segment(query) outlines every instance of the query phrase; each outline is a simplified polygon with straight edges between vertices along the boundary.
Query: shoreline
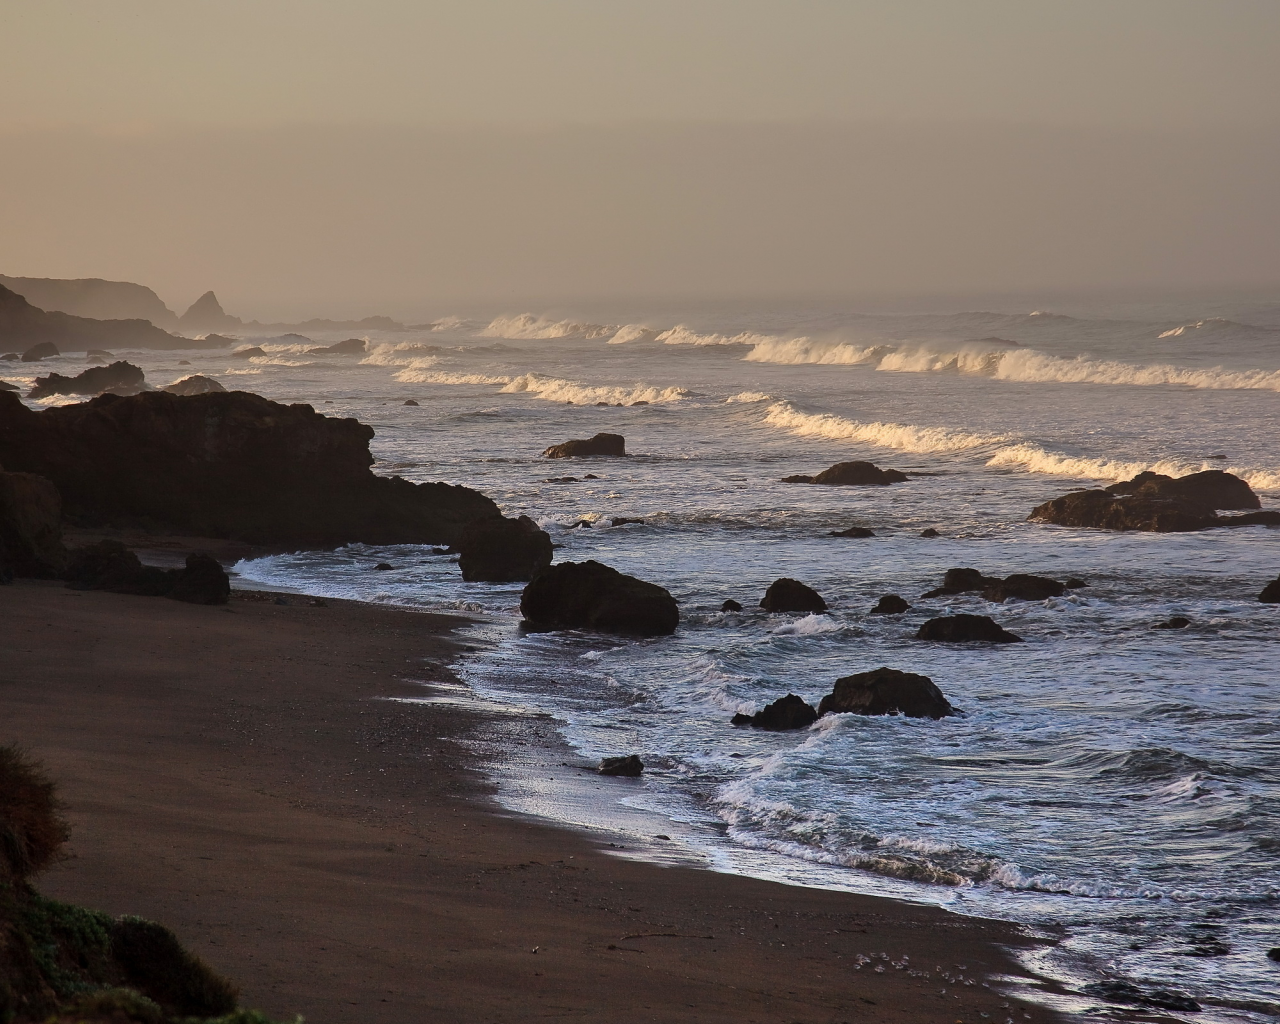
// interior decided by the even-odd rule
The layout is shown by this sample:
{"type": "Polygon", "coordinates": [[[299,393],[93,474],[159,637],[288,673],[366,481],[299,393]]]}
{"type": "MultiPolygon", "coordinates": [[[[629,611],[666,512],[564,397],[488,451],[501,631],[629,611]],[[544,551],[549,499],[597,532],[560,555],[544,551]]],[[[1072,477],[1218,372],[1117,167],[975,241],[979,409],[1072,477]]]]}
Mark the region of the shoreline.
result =
{"type": "MultiPolygon", "coordinates": [[[[588,834],[503,810],[478,769],[477,745],[527,750],[539,741],[532,723],[452,704],[431,686],[461,687],[448,667],[463,645],[451,634],[466,619],[331,599],[326,607],[247,600],[240,590],[225,609],[24,583],[0,590],[13,650],[0,672],[7,731],[48,764],[70,809],[73,857],[36,880],[51,897],[160,920],[244,989],[244,1004],[313,1021],[520,1020],[545,1014],[621,1020],[957,1020],[1006,1019],[1000,983],[1055,994],[1055,987],[1025,970],[1008,948],[1042,945],[1016,926],[880,897],[793,886],[727,873],[615,856],[588,834]],[[969,983],[938,981],[936,967],[969,983]]],[[[1016,1003],[1033,1021],[1062,1019],[1039,1002],[1016,1003]]]]}

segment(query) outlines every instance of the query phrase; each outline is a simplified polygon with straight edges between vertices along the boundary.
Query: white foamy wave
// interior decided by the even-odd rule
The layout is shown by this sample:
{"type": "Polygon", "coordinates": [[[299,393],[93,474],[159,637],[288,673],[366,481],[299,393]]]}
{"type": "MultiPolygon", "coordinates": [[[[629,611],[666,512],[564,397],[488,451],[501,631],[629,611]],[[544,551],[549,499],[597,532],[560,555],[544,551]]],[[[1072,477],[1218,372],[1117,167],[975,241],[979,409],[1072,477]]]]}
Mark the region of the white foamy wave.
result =
{"type": "Polygon", "coordinates": [[[684,325],[678,325],[657,335],[655,340],[670,345],[714,346],[727,345],[757,345],[772,340],[769,336],[745,332],[732,336],[712,333],[701,334],[684,325]]]}
{"type": "Polygon", "coordinates": [[[626,405],[642,401],[652,404],[674,402],[689,397],[693,394],[684,388],[672,387],[661,389],[640,382],[630,388],[623,386],[594,386],[557,378],[551,378],[536,374],[527,374],[508,381],[502,389],[504,393],[529,393],[540,399],[578,404],[593,404],[601,402],[626,405]]]}
{"type": "Polygon", "coordinates": [[[545,340],[577,337],[591,339],[613,335],[617,330],[616,326],[576,322],[568,320],[553,321],[527,312],[518,316],[496,318],[476,336],[513,340],[545,340]]]}
{"type": "Polygon", "coordinates": [[[439,350],[434,347],[409,342],[393,343],[381,343],[374,346],[365,357],[360,360],[360,365],[391,366],[427,366],[438,360],[429,353],[439,350]]]}
{"type": "Polygon", "coordinates": [[[453,385],[505,385],[511,381],[511,377],[441,371],[434,371],[426,368],[409,367],[394,375],[393,379],[402,382],[453,385]]]}
{"type": "Polygon", "coordinates": [[[310,361],[306,360],[289,359],[281,356],[270,354],[263,356],[255,356],[250,358],[249,362],[256,365],[269,366],[298,367],[312,365],[310,361]]]}
{"type": "Polygon", "coordinates": [[[1280,391],[1280,372],[1260,369],[1228,370],[1221,367],[1202,369],[1163,364],[1137,365],[1108,360],[1095,360],[1084,357],[1065,359],[1034,350],[1021,350],[1005,353],[994,366],[993,376],[1001,380],[1031,382],[1051,382],[1141,386],[1172,385],[1214,390],[1247,389],[1280,391]]]}
{"type": "Polygon", "coordinates": [[[893,347],[885,345],[863,346],[842,342],[818,341],[805,337],[791,338],[764,338],[744,357],[744,361],[792,365],[806,364],[853,365],[878,362],[884,356],[893,351],[893,347]]]}
{"type": "Polygon", "coordinates": [[[636,341],[651,341],[656,339],[659,332],[653,329],[640,325],[633,324],[620,327],[609,341],[610,345],[623,344],[636,341]]]}
{"type": "Polygon", "coordinates": [[[1020,469],[1024,471],[1095,480],[1117,481],[1130,479],[1140,473],[1148,471],[1177,477],[1208,470],[1224,470],[1242,478],[1257,491],[1280,491],[1280,469],[1242,466],[1225,466],[1219,461],[1191,461],[1171,459],[1152,461],[1128,461],[1086,456],[1074,456],[1051,452],[1031,442],[1001,448],[987,462],[988,466],[1020,469]]]}
{"type": "Polygon", "coordinates": [[[892,423],[855,421],[832,414],[803,412],[788,402],[778,402],[768,408],[764,417],[766,424],[788,430],[797,435],[854,441],[904,451],[925,453],[940,452],[957,452],[988,447],[1006,442],[1009,437],[952,431],[938,427],[925,427],[892,423]]]}
{"type": "Polygon", "coordinates": [[[478,326],[477,322],[458,316],[449,316],[433,322],[429,324],[429,329],[434,332],[451,331],[459,331],[478,326]]]}
{"type": "Polygon", "coordinates": [[[264,372],[259,368],[229,368],[223,372],[225,376],[250,375],[258,375],[264,372]]]}
{"type": "Polygon", "coordinates": [[[732,396],[726,399],[726,403],[753,403],[772,400],[773,396],[760,392],[746,391],[732,396]]]}
{"type": "Polygon", "coordinates": [[[770,630],[771,635],[793,635],[798,636],[822,634],[837,631],[843,628],[842,623],[824,614],[810,613],[801,618],[778,626],[770,630]]]}

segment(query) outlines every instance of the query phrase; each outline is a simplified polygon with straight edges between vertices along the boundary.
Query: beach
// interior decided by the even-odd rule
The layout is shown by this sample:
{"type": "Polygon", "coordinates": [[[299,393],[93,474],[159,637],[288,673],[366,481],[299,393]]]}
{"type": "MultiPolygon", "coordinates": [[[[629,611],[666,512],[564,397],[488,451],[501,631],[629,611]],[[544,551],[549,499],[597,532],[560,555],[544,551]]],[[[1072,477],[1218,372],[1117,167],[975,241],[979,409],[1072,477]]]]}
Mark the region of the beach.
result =
{"type": "Polygon", "coordinates": [[[313,1022],[516,1021],[560,1017],[608,1021],[958,1021],[1055,1019],[1042,1005],[1008,1000],[1008,990],[1033,984],[1011,952],[1033,943],[1017,926],[908,903],[611,856],[601,840],[501,810],[473,752],[477,742],[528,746],[537,731],[447,703],[404,703],[431,693],[431,683],[451,684],[459,618],[367,604],[237,591],[225,608],[69,589],[57,583],[21,582],[0,590],[7,651],[0,665],[0,740],[21,742],[57,779],[72,829],[69,857],[36,880],[48,896],[118,914],[136,914],[164,922],[196,953],[241,986],[241,1004],[313,1022]]]}

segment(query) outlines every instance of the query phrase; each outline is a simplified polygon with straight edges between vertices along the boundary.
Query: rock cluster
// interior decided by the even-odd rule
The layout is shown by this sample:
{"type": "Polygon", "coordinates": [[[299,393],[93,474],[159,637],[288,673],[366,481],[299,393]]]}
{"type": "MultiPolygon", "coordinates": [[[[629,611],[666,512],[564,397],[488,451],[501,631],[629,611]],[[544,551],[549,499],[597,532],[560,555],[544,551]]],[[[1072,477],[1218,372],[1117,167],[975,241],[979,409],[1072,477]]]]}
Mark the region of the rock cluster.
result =
{"type": "Polygon", "coordinates": [[[814,476],[797,475],[784,477],[782,482],[812,484],[834,486],[880,486],[907,481],[907,476],[899,471],[888,469],[882,469],[869,462],[861,461],[850,461],[836,464],[814,476]]]}
{"type": "Polygon", "coordinates": [[[514,519],[501,518],[473,523],[463,530],[455,545],[459,554],[459,566],[463,580],[471,582],[511,582],[532,580],[536,574],[551,565],[553,550],[550,537],[528,515],[514,519]]]}
{"type": "Polygon", "coordinates": [[[974,592],[980,593],[986,600],[998,603],[1011,599],[1038,601],[1061,596],[1068,590],[1084,585],[1082,581],[1072,580],[1061,582],[1050,578],[1028,574],[1013,574],[1005,578],[987,577],[978,570],[971,568],[953,568],[945,571],[943,585],[922,595],[925,599],[974,592]]]}
{"type": "Polygon", "coordinates": [[[36,378],[28,397],[33,400],[57,395],[92,396],[110,392],[117,394],[135,394],[145,386],[145,376],[142,369],[126,361],[121,360],[106,366],[90,367],[74,377],[69,377],[55,373],[36,378]]]}
{"type": "Polygon", "coordinates": [[[134,553],[118,541],[105,540],[71,551],[64,577],[70,588],[85,590],[96,590],[141,596],[161,596],[194,604],[215,605],[228,603],[230,589],[229,580],[221,565],[208,554],[196,553],[188,555],[184,570],[168,570],[143,565],[134,553]]]}
{"type": "Polygon", "coordinates": [[[85,403],[33,412],[11,393],[0,393],[0,463],[10,470],[37,473],[50,479],[61,494],[64,516],[77,525],[132,527],[290,547],[327,547],[350,543],[454,543],[470,523],[501,517],[496,505],[484,495],[464,487],[374,476],[369,445],[373,429],[355,420],[325,417],[306,405],[281,405],[242,391],[184,396],[149,391],[130,397],[104,395],[85,403]]]}
{"type": "Polygon", "coordinates": [[[581,629],[628,635],[655,636],[673,634],[679,622],[678,606],[671,594],[660,586],[634,578],[593,560],[580,563],[559,563],[540,572],[523,590],[520,607],[528,628],[539,630],[581,629]]]}
{"type": "Polygon", "coordinates": [[[624,436],[611,433],[598,433],[589,439],[574,439],[548,448],[542,453],[543,457],[552,458],[587,457],[622,457],[626,456],[624,436]]]}
{"type": "Polygon", "coordinates": [[[1217,514],[1222,510],[1260,509],[1260,500],[1245,481],[1225,471],[1211,470],[1176,478],[1149,472],[1101,490],[1076,491],[1044,503],[1032,511],[1029,520],[1072,527],[1101,528],[1121,531],[1186,532],[1216,527],[1262,525],[1280,525],[1280,511],[1265,510],[1227,516],[1217,514]]]}

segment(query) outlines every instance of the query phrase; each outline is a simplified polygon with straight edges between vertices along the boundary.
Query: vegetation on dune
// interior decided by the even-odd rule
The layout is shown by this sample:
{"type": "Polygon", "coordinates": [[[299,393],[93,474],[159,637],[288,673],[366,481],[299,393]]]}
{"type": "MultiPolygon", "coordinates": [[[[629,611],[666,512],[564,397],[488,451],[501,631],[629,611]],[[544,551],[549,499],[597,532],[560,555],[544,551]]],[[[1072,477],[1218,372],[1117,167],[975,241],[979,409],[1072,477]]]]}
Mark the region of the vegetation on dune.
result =
{"type": "Polygon", "coordinates": [[[129,916],[114,918],[104,913],[47,899],[34,890],[28,879],[55,860],[69,835],[54,785],[40,765],[14,746],[0,746],[0,1023],[46,1021],[55,1024],[104,1024],[109,1021],[142,1024],[272,1024],[262,1013],[237,1008],[237,989],[182,946],[174,933],[160,924],[129,916]]]}

